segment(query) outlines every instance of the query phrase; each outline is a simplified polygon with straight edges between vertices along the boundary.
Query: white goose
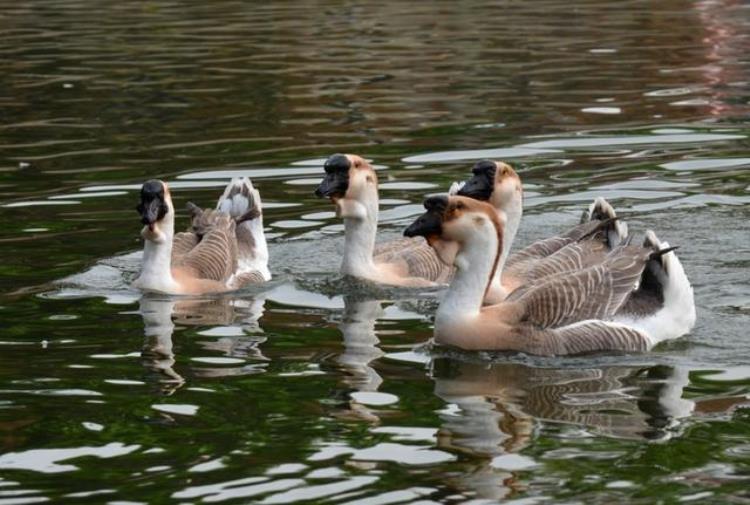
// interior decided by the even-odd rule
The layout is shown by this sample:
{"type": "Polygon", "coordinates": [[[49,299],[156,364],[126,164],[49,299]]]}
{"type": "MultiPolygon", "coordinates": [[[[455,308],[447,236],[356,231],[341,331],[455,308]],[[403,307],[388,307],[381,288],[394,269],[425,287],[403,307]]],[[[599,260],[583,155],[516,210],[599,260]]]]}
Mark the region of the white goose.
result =
{"type": "Polygon", "coordinates": [[[537,241],[511,255],[510,251],[523,214],[523,194],[522,183],[517,173],[506,163],[482,159],[472,167],[473,177],[461,185],[455,186],[454,194],[490,203],[495,209],[505,229],[504,239],[498,268],[485,298],[485,304],[498,303],[520,286],[527,285],[554,274],[578,270],[601,262],[609,251],[627,239],[627,225],[621,221],[615,222],[606,234],[598,231],[604,221],[617,219],[613,207],[601,197],[596,199],[584,214],[580,224],[562,234],[537,241]]]}
{"type": "Polygon", "coordinates": [[[543,355],[562,355],[601,351],[644,351],[664,340],[676,338],[688,332],[696,322],[692,288],[677,257],[667,243],[660,243],[651,231],[643,246],[620,246],[610,253],[604,262],[578,271],[558,274],[525,289],[518,290],[500,304],[482,307],[482,301],[498,266],[504,235],[504,227],[492,206],[463,196],[428,198],[425,202],[426,212],[405,230],[405,236],[436,236],[454,242],[459,248],[454,260],[456,273],[436,313],[434,333],[436,342],[469,350],[501,350],[543,355]],[[655,295],[646,314],[618,315],[647,269],[653,286],[648,287],[655,295]]]}
{"type": "Polygon", "coordinates": [[[315,192],[316,196],[330,198],[336,206],[337,215],[344,219],[345,233],[344,255],[341,267],[341,273],[379,283],[400,286],[428,286],[447,282],[453,272],[453,268],[439,259],[421,237],[408,240],[398,240],[381,245],[376,249],[375,243],[376,239],[379,207],[377,175],[369,163],[360,156],[337,154],[328,158],[324,166],[326,175],[315,192]]]}
{"type": "Polygon", "coordinates": [[[260,195],[248,178],[236,178],[231,181],[218,201],[216,210],[203,210],[193,204],[187,204],[192,218],[189,231],[175,234],[174,229],[175,212],[169,189],[165,181],[151,180],[143,184],[137,209],[144,225],[141,234],[144,239],[143,263],[139,277],[133,282],[133,286],[146,291],[170,294],[196,294],[220,292],[238,289],[247,284],[268,281],[271,277],[268,267],[268,250],[263,230],[262,209],[260,195]]]}

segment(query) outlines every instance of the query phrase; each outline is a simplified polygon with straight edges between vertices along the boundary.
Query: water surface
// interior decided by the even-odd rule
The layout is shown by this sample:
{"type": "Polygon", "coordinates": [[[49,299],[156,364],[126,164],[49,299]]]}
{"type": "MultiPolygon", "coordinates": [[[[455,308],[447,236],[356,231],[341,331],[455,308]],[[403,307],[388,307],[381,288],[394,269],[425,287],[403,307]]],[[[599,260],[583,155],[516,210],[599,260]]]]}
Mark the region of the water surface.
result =
{"type": "Polygon", "coordinates": [[[750,476],[750,291],[747,280],[750,237],[749,6],[731,1],[435,2],[414,4],[368,2],[83,2],[0,2],[0,248],[0,504],[54,503],[493,503],[499,501],[589,503],[747,502],[750,476]],[[329,203],[312,197],[326,156],[351,151],[373,159],[381,182],[381,239],[395,238],[418,212],[423,195],[443,191],[479,158],[503,159],[515,165],[525,183],[525,214],[518,240],[520,245],[570,226],[596,195],[608,198],[638,233],[650,228],[676,246],[695,289],[699,320],[693,332],[650,353],[557,359],[451,352],[427,346],[440,290],[404,291],[353,284],[337,276],[344,231],[329,203]],[[140,265],[136,193],[144,178],[168,180],[178,209],[189,201],[211,206],[231,176],[250,175],[263,194],[274,282],[236,294],[192,299],[142,296],[127,286],[140,265]]]}

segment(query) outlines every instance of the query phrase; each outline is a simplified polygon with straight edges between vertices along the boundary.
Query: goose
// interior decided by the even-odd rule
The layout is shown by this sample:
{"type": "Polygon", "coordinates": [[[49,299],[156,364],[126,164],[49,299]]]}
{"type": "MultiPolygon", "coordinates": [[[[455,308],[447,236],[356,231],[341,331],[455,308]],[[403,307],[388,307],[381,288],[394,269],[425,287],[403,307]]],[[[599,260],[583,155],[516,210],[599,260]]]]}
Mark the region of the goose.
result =
{"type": "Polygon", "coordinates": [[[463,184],[455,184],[449,195],[463,196],[490,203],[495,209],[505,231],[498,267],[485,297],[485,304],[498,303],[520,286],[529,284],[557,273],[576,270],[601,262],[609,251],[627,239],[627,224],[617,220],[607,234],[597,233],[602,221],[618,219],[615,210],[605,199],[598,197],[583,214],[580,224],[562,234],[537,241],[511,255],[510,251],[519,227],[523,211],[523,191],[521,179],[511,166],[500,161],[482,160],[473,165],[471,178],[463,184]]]}
{"type": "Polygon", "coordinates": [[[143,226],[141,234],[144,240],[143,261],[140,273],[133,286],[144,291],[179,295],[223,292],[238,289],[248,284],[264,282],[272,278],[268,266],[268,250],[263,230],[262,207],[259,193],[248,178],[234,178],[219,199],[215,210],[204,210],[192,203],[187,203],[192,225],[188,231],[174,234],[175,213],[168,184],[160,180],[149,180],[142,185],[139,203],[137,207],[143,226]]]}
{"type": "Polygon", "coordinates": [[[679,337],[691,330],[695,321],[693,291],[673,248],[649,231],[642,246],[621,245],[608,254],[605,261],[581,270],[553,275],[544,281],[514,292],[503,303],[482,307],[482,301],[498,266],[504,235],[504,227],[492,205],[462,196],[429,197],[424,204],[427,211],[405,230],[405,236],[435,236],[455,242],[459,248],[454,260],[456,272],[435,316],[434,335],[436,343],[468,350],[498,350],[552,356],[602,351],[645,351],[662,341],[679,337]],[[646,270],[657,307],[651,307],[647,314],[618,313],[643,277],[646,270]]]}
{"type": "Polygon", "coordinates": [[[325,176],[315,192],[316,196],[330,198],[336,207],[337,215],[344,219],[345,235],[344,254],[340,270],[344,274],[378,283],[397,286],[427,286],[445,284],[452,276],[453,268],[439,259],[432,248],[428,247],[423,238],[400,239],[375,247],[379,207],[377,175],[371,165],[360,156],[349,154],[336,154],[329,157],[324,164],[325,176]]]}

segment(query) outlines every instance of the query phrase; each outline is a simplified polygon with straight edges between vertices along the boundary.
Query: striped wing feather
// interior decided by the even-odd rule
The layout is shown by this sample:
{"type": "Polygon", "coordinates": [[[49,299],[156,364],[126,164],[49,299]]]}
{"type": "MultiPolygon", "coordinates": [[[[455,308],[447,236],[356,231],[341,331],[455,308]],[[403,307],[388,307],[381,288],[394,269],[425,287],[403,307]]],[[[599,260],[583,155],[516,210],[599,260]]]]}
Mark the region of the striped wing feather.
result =
{"type": "Polygon", "coordinates": [[[237,268],[237,246],[234,228],[234,223],[227,215],[226,219],[218,220],[213,228],[207,231],[200,242],[188,253],[183,257],[180,263],[181,267],[191,269],[198,278],[214,280],[220,282],[226,282],[237,268]]]}
{"type": "Polygon", "coordinates": [[[443,263],[434,251],[423,237],[399,239],[376,245],[374,259],[375,263],[399,263],[405,266],[408,276],[420,278],[435,282],[442,283],[448,282],[453,274],[454,268],[443,263]]]}
{"type": "Polygon", "coordinates": [[[513,297],[523,306],[523,320],[542,328],[553,328],[563,326],[587,319],[605,319],[613,316],[634,289],[640,277],[648,257],[648,250],[639,247],[625,246],[613,251],[604,262],[577,272],[556,275],[530,288],[518,297],[513,297]]]}
{"type": "Polygon", "coordinates": [[[601,242],[594,240],[588,240],[581,242],[577,242],[569,244],[547,257],[536,262],[530,269],[525,276],[526,282],[531,283],[548,278],[554,275],[582,270],[598,264],[605,260],[609,251],[606,245],[601,242]]]}
{"type": "Polygon", "coordinates": [[[518,330],[519,336],[518,341],[523,341],[523,347],[519,350],[533,354],[553,356],[566,355],[574,355],[587,353],[608,351],[641,352],[649,349],[649,341],[646,335],[633,328],[619,324],[605,321],[589,320],[552,329],[543,329],[535,328],[531,325],[522,325],[518,330]]]}
{"type": "Polygon", "coordinates": [[[528,268],[528,263],[533,262],[546,257],[556,252],[567,245],[577,241],[593,231],[600,225],[600,221],[588,221],[569,230],[564,234],[537,241],[518,251],[510,255],[507,260],[505,265],[505,269],[516,269],[524,271],[528,268]]]}
{"type": "Polygon", "coordinates": [[[256,270],[251,270],[253,271],[244,272],[235,276],[232,281],[232,286],[236,289],[238,289],[251,284],[257,284],[264,283],[266,279],[265,278],[262,273],[256,270]]]}
{"type": "Polygon", "coordinates": [[[180,232],[175,235],[173,240],[172,255],[172,265],[179,265],[185,255],[189,253],[199,242],[199,239],[197,235],[191,232],[180,232]]]}

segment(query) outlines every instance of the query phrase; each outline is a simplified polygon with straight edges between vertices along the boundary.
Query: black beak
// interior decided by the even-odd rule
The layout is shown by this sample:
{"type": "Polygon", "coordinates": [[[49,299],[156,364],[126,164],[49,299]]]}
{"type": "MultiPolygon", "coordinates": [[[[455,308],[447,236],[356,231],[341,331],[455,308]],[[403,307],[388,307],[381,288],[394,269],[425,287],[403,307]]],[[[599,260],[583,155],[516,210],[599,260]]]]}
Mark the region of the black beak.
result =
{"type": "Polygon", "coordinates": [[[458,195],[467,197],[482,201],[486,201],[490,199],[494,186],[495,173],[497,168],[496,162],[489,160],[481,160],[474,165],[472,169],[473,177],[459,190],[458,195]]]}
{"type": "Polygon", "coordinates": [[[428,211],[420,216],[409,226],[405,229],[404,234],[405,237],[410,237],[421,236],[426,237],[436,235],[440,235],[442,232],[442,216],[434,211],[428,211]]]}
{"type": "Polygon", "coordinates": [[[142,202],[137,209],[141,215],[141,220],[142,224],[147,225],[151,225],[160,219],[159,217],[161,206],[161,202],[156,199],[146,203],[142,202]]]}
{"type": "Polygon", "coordinates": [[[404,232],[404,236],[408,237],[421,236],[425,237],[442,234],[442,227],[443,215],[448,204],[448,197],[440,195],[427,198],[424,202],[424,207],[428,210],[415,220],[404,232]]]}
{"type": "Polygon", "coordinates": [[[343,196],[346,192],[348,188],[350,163],[349,159],[343,154],[335,154],[328,158],[324,164],[324,168],[326,175],[318,187],[315,191],[315,195],[320,198],[325,197],[343,196]]]}
{"type": "Polygon", "coordinates": [[[478,200],[485,201],[489,200],[493,188],[490,181],[484,174],[479,175],[475,175],[458,191],[458,195],[472,198],[478,200]]]}
{"type": "Polygon", "coordinates": [[[136,209],[141,216],[141,222],[145,225],[151,226],[156,222],[164,218],[168,211],[168,207],[165,201],[165,194],[163,182],[156,180],[150,180],[143,184],[141,191],[141,200],[136,209]]]}
{"type": "Polygon", "coordinates": [[[316,189],[314,194],[319,198],[337,196],[343,196],[346,192],[348,188],[348,174],[344,175],[337,173],[328,173],[324,178],[316,189]]]}

